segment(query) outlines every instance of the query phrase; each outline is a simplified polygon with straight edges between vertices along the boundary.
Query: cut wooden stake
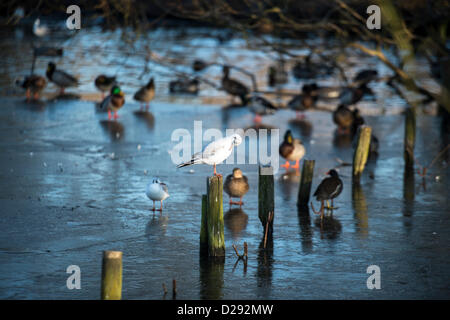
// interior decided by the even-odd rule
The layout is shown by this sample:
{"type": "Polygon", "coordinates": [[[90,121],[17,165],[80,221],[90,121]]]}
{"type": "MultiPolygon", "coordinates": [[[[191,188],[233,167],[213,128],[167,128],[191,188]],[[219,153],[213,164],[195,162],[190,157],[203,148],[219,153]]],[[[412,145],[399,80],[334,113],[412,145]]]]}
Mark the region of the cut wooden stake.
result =
{"type": "Polygon", "coordinates": [[[176,298],[177,290],[176,279],[173,279],[172,284],[173,285],[172,290],[172,296],[174,300],[176,298]]]}
{"type": "Polygon", "coordinates": [[[102,270],[101,295],[101,300],[120,300],[122,291],[122,252],[118,251],[103,251],[102,270]]]}
{"type": "Polygon", "coordinates": [[[314,170],[315,160],[304,160],[303,165],[301,176],[300,185],[298,194],[298,198],[297,205],[300,207],[305,207],[307,206],[309,201],[312,183],[314,170]]]}
{"type": "Polygon", "coordinates": [[[213,176],[207,178],[207,218],[206,218],[208,237],[208,252],[209,256],[218,257],[225,257],[224,225],[223,210],[223,180],[222,176],[213,176]]]}
{"type": "Polygon", "coordinates": [[[357,182],[359,182],[360,177],[365,167],[369,153],[371,136],[372,129],[368,126],[361,126],[358,130],[358,139],[357,146],[354,153],[353,162],[353,179],[357,182]]]}
{"type": "Polygon", "coordinates": [[[260,165],[259,169],[258,192],[258,215],[264,229],[270,235],[272,231],[272,226],[273,216],[267,231],[267,225],[268,219],[270,212],[274,213],[274,184],[273,167],[261,167],[260,165]]]}

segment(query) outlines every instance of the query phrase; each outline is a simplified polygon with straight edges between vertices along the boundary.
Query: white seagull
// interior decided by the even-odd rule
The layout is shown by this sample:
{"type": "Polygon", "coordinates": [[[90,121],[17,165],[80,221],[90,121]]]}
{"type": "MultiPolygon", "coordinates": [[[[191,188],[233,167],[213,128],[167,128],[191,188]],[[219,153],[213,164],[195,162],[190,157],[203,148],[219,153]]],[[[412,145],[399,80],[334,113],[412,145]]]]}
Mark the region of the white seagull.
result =
{"type": "Polygon", "coordinates": [[[234,134],[229,136],[222,138],[212,142],[206,146],[202,152],[196,153],[192,156],[191,160],[187,162],[179,164],[177,167],[178,168],[196,164],[206,164],[214,166],[214,176],[222,176],[216,172],[216,165],[221,163],[225,160],[230,156],[232,152],[234,147],[240,145],[242,142],[242,137],[238,134],[234,134]]]}
{"type": "Polygon", "coordinates": [[[40,25],[40,20],[41,19],[37,18],[34,23],[33,28],[33,32],[36,36],[41,37],[45,36],[46,35],[49,33],[49,29],[48,27],[44,25],[40,25]]]}
{"type": "Polygon", "coordinates": [[[163,205],[163,200],[167,199],[169,196],[168,189],[166,184],[161,182],[158,178],[154,178],[147,186],[146,189],[146,194],[149,199],[153,201],[153,206],[152,211],[161,211],[162,213],[163,205]],[[155,201],[160,201],[161,205],[160,209],[156,209],[155,206],[155,201]]]}

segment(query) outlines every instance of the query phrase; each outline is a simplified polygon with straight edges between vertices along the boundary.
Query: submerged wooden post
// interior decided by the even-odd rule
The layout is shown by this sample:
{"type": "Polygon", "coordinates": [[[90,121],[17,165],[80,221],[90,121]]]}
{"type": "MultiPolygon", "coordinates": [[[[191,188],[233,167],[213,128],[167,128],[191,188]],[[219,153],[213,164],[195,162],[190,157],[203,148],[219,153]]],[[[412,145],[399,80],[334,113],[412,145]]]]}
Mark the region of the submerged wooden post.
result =
{"type": "Polygon", "coordinates": [[[103,251],[102,270],[101,295],[101,300],[120,300],[122,291],[122,252],[118,251],[103,251]]]}
{"type": "Polygon", "coordinates": [[[372,129],[368,126],[361,126],[358,131],[358,137],[357,146],[354,153],[353,162],[353,179],[358,182],[363,171],[365,167],[369,153],[371,136],[372,129]]]}
{"type": "Polygon", "coordinates": [[[302,207],[308,206],[312,184],[315,161],[316,160],[304,160],[301,176],[301,179],[299,188],[297,206],[302,207]]]}
{"type": "Polygon", "coordinates": [[[415,140],[416,122],[414,110],[410,108],[408,108],[405,113],[405,124],[404,147],[404,158],[406,167],[414,167],[414,152],[415,140]]]}
{"type": "Polygon", "coordinates": [[[200,255],[203,256],[207,256],[208,254],[208,241],[207,210],[207,195],[202,195],[202,207],[201,220],[200,241],[200,255]]]}
{"type": "Polygon", "coordinates": [[[223,210],[223,180],[222,176],[213,176],[207,178],[207,215],[206,219],[208,236],[208,252],[209,256],[218,257],[225,257],[224,225],[223,210]]]}
{"type": "Polygon", "coordinates": [[[269,222],[269,235],[273,234],[272,233],[273,225],[274,203],[274,184],[273,167],[263,167],[259,166],[258,192],[258,215],[265,231],[268,220],[269,222]],[[272,211],[272,219],[269,221],[269,215],[272,211]]]}

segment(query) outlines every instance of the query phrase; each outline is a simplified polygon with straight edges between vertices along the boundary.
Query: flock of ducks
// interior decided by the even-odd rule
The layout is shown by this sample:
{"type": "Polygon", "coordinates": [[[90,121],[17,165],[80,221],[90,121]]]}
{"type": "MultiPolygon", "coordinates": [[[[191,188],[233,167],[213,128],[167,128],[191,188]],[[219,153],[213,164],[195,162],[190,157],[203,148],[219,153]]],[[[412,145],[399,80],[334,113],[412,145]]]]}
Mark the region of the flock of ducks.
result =
{"type": "MultiPolygon", "coordinates": [[[[351,108],[363,98],[364,94],[371,94],[371,90],[367,86],[371,81],[376,80],[378,75],[376,70],[361,70],[349,85],[342,87],[323,87],[315,83],[305,83],[302,87],[300,93],[295,95],[287,104],[288,108],[296,111],[296,118],[301,120],[305,118],[303,112],[309,109],[313,109],[319,100],[338,100],[338,105],[332,115],[333,122],[337,125],[337,133],[344,135],[354,135],[359,127],[364,124],[364,120],[356,107],[351,108]]],[[[247,106],[250,111],[255,114],[254,123],[260,124],[263,116],[274,114],[279,108],[263,96],[251,91],[246,85],[237,80],[230,77],[230,67],[224,64],[222,71],[221,88],[233,98],[239,98],[241,106],[247,106]]],[[[16,83],[26,90],[27,100],[38,99],[47,84],[47,80],[60,87],[60,95],[64,94],[65,88],[75,87],[79,85],[78,79],[66,72],[57,68],[54,62],[49,62],[46,72],[46,78],[33,74],[27,77],[22,81],[16,83]]],[[[179,168],[199,164],[213,165],[213,175],[219,175],[216,170],[216,165],[221,163],[231,155],[233,148],[242,142],[242,138],[236,134],[215,141],[206,146],[202,152],[194,154],[190,160],[177,166],[179,168]]],[[[116,76],[102,75],[97,76],[94,82],[95,86],[102,94],[102,100],[98,106],[100,110],[107,112],[109,120],[118,118],[118,110],[125,105],[125,96],[117,82],[116,76]],[[105,97],[106,92],[110,93],[105,97]]],[[[306,150],[300,139],[294,138],[289,129],[285,134],[279,149],[279,155],[287,161],[280,166],[287,170],[291,168],[298,170],[300,160],[304,157],[306,150]]],[[[330,176],[324,179],[313,194],[321,203],[320,213],[323,220],[324,200],[329,208],[333,208],[333,200],[342,192],[343,184],[336,170],[332,169],[328,172],[330,176]],[[328,200],[332,202],[330,207],[328,200]]],[[[242,197],[249,191],[248,179],[239,168],[234,168],[232,174],[225,177],[224,190],[230,197],[229,204],[243,205],[242,197]],[[239,201],[233,201],[232,198],[239,198],[239,201]]],[[[314,78],[319,73],[323,75],[331,74],[332,67],[325,64],[313,64],[308,56],[304,62],[299,62],[292,68],[293,75],[298,79],[307,79],[314,78]]],[[[153,210],[163,211],[163,201],[169,197],[167,185],[161,182],[158,178],[154,178],[146,187],[146,196],[153,201],[153,210]],[[161,205],[159,209],[155,209],[155,201],[160,201],[161,205]]],[[[148,110],[151,102],[155,96],[155,83],[152,77],[148,83],[137,90],[132,98],[140,103],[140,110],[148,110]]],[[[169,89],[170,93],[197,93],[199,84],[197,79],[186,78],[169,82],[169,89]]],[[[270,66],[268,72],[268,86],[274,86],[288,82],[288,76],[281,59],[275,66],[270,66]]],[[[48,33],[48,27],[40,25],[39,18],[34,22],[33,31],[37,36],[42,36],[48,33]]],[[[195,60],[191,68],[196,72],[200,71],[211,65],[200,60],[195,60]]],[[[378,141],[376,137],[372,135],[371,152],[376,152],[378,141]]]]}

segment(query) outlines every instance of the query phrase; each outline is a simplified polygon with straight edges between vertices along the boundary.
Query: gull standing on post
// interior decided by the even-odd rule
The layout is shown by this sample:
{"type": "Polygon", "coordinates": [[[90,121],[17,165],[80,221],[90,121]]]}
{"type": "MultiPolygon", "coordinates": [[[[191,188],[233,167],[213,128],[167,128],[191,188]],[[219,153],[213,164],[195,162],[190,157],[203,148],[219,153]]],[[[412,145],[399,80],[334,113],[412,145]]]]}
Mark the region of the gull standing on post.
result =
{"type": "Polygon", "coordinates": [[[206,146],[202,152],[196,153],[192,156],[191,160],[187,162],[177,165],[177,169],[183,167],[196,164],[206,164],[214,166],[214,176],[223,176],[216,173],[216,165],[221,163],[225,160],[230,156],[232,152],[234,147],[240,145],[242,142],[242,137],[238,134],[234,134],[229,136],[222,138],[212,142],[206,146]]]}

